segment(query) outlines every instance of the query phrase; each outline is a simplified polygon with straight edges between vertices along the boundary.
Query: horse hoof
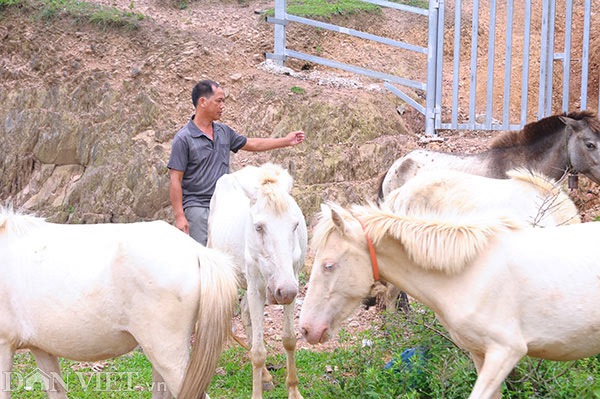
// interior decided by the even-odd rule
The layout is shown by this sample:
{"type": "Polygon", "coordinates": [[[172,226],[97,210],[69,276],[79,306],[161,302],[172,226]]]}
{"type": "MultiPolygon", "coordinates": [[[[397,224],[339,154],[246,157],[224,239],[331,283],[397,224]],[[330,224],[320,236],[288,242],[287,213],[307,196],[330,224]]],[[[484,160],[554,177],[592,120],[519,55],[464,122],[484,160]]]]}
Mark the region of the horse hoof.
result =
{"type": "Polygon", "coordinates": [[[274,388],[274,384],[271,382],[267,382],[269,383],[262,383],[263,391],[272,391],[274,388]]]}

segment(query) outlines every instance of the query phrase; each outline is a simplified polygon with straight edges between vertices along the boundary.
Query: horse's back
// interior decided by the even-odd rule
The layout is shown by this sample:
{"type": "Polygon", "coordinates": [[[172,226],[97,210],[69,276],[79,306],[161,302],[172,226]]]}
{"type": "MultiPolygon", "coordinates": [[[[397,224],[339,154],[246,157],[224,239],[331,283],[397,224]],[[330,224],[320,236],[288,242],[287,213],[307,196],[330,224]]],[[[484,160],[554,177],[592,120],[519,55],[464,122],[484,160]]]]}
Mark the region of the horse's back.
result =
{"type": "Polygon", "coordinates": [[[484,153],[476,154],[458,154],[434,151],[422,149],[417,149],[408,153],[394,162],[387,172],[381,183],[380,192],[380,198],[383,199],[393,190],[400,187],[419,174],[424,171],[437,170],[454,170],[484,176],[491,176],[492,172],[489,169],[484,153]]]}
{"type": "Polygon", "coordinates": [[[495,214],[512,217],[530,224],[549,226],[561,224],[570,218],[577,218],[576,208],[568,196],[559,189],[538,184],[522,175],[520,179],[494,179],[453,170],[429,170],[421,173],[390,194],[387,203],[394,212],[407,215],[429,214],[433,213],[446,214],[484,213],[490,215],[495,214]],[[547,195],[558,195],[559,204],[549,202],[547,195]],[[553,205],[544,208],[544,204],[553,205]]]}
{"type": "MultiPolygon", "coordinates": [[[[175,228],[163,222],[86,225],[64,225],[45,223],[21,233],[0,235],[0,248],[3,283],[0,287],[0,296],[10,300],[0,305],[4,322],[12,327],[22,347],[39,347],[51,353],[74,359],[89,359],[88,353],[95,353],[97,358],[106,358],[123,353],[135,346],[135,339],[130,333],[132,325],[144,317],[152,319],[151,313],[158,312],[176,303],[182,312],[196,309],[198,301],[198,251],[201,246],[175,228]]],[[[4,334],[5,326],[0,325],[0,334],[4,334]]]]}

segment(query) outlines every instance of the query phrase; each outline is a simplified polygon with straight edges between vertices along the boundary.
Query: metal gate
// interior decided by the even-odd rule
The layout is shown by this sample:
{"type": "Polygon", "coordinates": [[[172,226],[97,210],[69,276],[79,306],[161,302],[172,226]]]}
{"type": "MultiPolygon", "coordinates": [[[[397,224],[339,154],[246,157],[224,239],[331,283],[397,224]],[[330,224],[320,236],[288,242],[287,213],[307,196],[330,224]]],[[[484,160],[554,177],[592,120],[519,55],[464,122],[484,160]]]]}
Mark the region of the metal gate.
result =
{"type": "Polygon", "coordinates": [[[266,20],[275,24],[274,53],[265,56],[281,64],[290,57],[344,70],[382,80],[385,87],[424,115],[426,119],[425,132],[430,135],[441,129],[466,130],[519,130],[529,121],[556,113],[589,108],[590,104],[598,107],[600,103],[598,86],[589,81],[590,61],[590,32],[593,24],[591,0],[488,0],[430,0],[428,10],[382,0],[359,0],[364,2],[424,16],[428,18],[428,40],[426,48],[310,19],[287,14],[287,0],[275,0],[275,17],[266,20]],[[386,44],[427,56],[427,71],[423,82],[371,70],[287,49],[285,28],[291,22],[304,24],[386,44]],[[421,104],[394,84],[425,92],[425,104],[421,104]],[[463,21],[466,17],[471,19],[470,35],[463,34],[463,21]],[[444,58],[444,45],[453,49],[451,62],[444,58]],[[453,34],[445,39],[445,30],[453,25],[453,34]],[[463,52],[471,53],[467,64],[460,59],[467,58],[463,52]],[[497,58],[496,50],[503,47],[504,51],[497,58]],[[592,99],[588,98],[594,90],[598,94],[592,99]],[[572,71],[576,72],[577,81],[572,79],[572,71]],[[496,30],[504,30],[505,34],[497,35],[496,30]],[[447,8],[450,19],[445,18],[447,8]],[[513,38],[515,32],[519,40],[513,38]]]}

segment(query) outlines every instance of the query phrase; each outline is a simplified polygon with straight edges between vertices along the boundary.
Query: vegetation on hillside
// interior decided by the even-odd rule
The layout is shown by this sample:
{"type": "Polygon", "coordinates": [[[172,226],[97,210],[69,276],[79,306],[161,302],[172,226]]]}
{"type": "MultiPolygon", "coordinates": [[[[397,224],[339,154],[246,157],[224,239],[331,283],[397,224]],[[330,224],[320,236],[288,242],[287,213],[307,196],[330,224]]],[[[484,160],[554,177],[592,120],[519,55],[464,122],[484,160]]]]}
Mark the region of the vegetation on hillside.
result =
{"type": "Polygon", "coordinates": [[[42,18],[49,19],[61,15],[68,15],[78,20],[85,20],[103,26],[113,26],[131,28],[135,28],[140,20],[144,19],[144,15],[134,12],[134,2],[132,1],[130,7],[131,11],[122,11],[115,8],[84,1],[72,0],[0,0],[0,10],[9,6],[20,6],[27,7],[37,11],[37,15],[42,18]]]}

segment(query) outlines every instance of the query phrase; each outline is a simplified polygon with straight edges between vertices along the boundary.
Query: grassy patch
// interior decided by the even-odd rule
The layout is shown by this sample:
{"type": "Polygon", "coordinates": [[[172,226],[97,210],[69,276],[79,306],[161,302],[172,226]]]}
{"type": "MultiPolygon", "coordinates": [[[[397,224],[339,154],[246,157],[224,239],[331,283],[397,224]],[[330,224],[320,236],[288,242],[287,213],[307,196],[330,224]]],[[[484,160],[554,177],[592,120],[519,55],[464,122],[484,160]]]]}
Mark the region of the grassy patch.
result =
{"type": "Polygon", "coordinates": [[[429,8],[429,4],[428,0],[390,0],[400,4],[416,7],[419,8],[427,9],[429,8]]]}
{"type": "Polygon", "coordinates": [[[305,89],[301,87],[297,86],[294,86],[290,88],[291,92],[295,93],[296,94],[303,94],[305,93],[305,89]]]}
{"type": "MultiPolygon", "coordinates": [[[[395,399],[464,398],[469,396],[476,379],[476,372],[469,355],[447,339],[448,335],[429,309],[414,303],[409,315],[390,313],[357,337],[352,337],[342,330],[337,337],[341,347],[330,352],[298,350],[296,356],[301,392],[306,399],[335,399],[339,398],[358,399],[395,399]]],[[[600,355],[572,362],[553,362],[527,358],[521,360],[502,386],[503,398],[521,399],[542,398],[600,398],[600,355]]],[[[71,397],[84,398],[151,398],[151,364],[139,350],[122,357],[95,365],[61,360],[61,366],[71,397]]],[[[211,397],[237,399],[250,398],[252,386],[252,369],[247,352],[236,345],[222,352],[218,370],[208,391],[211,397]]],[[[272,371],[275,389],[264,394],[265,399],[287,397],[285,386],[285,354],[276,354],[267,357],[267,365],[272,371]]],[[[25,392],[23,383],[13,376],[14,397],[44,398],[40,384],[25,392]]],[[[35,365],[30,354],[17,355],[14,371],[25,376],[35,371],[35,365]]],[[[267,348],[268,353],[277,353],[281,348],[267,348]]]]}
{"type": "Polygon", "coordinates": [[[3,9],[1,8],[6,7],[19,4],[23,2],[23,0],[0,0],[0,9],[3,9]]]}
{"type": "MultiPolygon", "coordinates": [[[[328,19],[335,16],[342,15],[349,15],[362,12],[374,13],[382,11],[380,6],[358,0],[334,0],[330,1],[324,0],[289,0],[287,3],[287,12],[290,14],[303,17],[319,17],[328,19]]],[[[428,9],[429,5],[428,0],[391,0],[391,1],[402,4],[420,8],[428,9]]],[[[268,9],[266,15],[274,16],[274,9],[268,9]]]]}
{"type": "MultiPolygon", "coordinates": [[[[464,398],[469,396],[476,379],[476,371],[468,353],[458,348],[447,339],[448,335],[429,308],[414,303],[410,315],[390,313],[355,340],[342,330],[337,338],[342,346],[331,352],[320,352],[300,350],[296,353],[301,392],[305,398],[397,399],[464,398]]],[[[528,358],[521,360],[502,386],[503,398],[529,399],[534,398],[572,398],[577,397],[600,398],[600,355],[572,362],[554,362],[528,358]]],[[[224,351],[220,364],[224,372],[214,378],[209,392],[213,397],[244,398],[251,396],[252,371],[247,353],[238,347],[224,351]]],[[[275,389],[265,394],[265,398],[288,397],[285,388],[285,355],[268,356],[267,364],[273,368],[275,389]]]]}
{"type": "MultiPolygon", "coordinates": [[[[106,362],[90,363],[84,363],[61,359],[60,363],[63,381],[69,393],[69,397],[86,398],[139,398],[151,396],[152,378],[152,370],[151,365],[144,354],[138,350],[123,356],[106,362]]],[[[33,356],[28,352],[16,356],[11,383],[13,397],[46,398],[42,385],[39,372],[36,368],[33,356]]]]}
{"type": "MultiPolygon", "coordinates": [[[[289,0],[287,4],[287,13],[304,17],[313,17],[330,18],[337,15],[348,15],[361,12],[380,12],[380,7],[375,5],[357,0],[336,0],[332,1],[316,0],[289,0]]],[[[272,16],[274,15],[274,9],[268,9],[265,14],[272,16]]]]}
{"type": "Polygon", "coordinates": [[[130,11],[122,11],[115,8],[89,2],[74,0],[0,0],[0,8],[16,5],[25,5],[37,10],[41,18],[50,19],[60,15],[67,15],[77,20],[84,20],[105,27],[110,26],[130,28],[135,28],[140,20],[145,19],[143,14],[133,12],[134,2],[130,4],[130,11]]]}

